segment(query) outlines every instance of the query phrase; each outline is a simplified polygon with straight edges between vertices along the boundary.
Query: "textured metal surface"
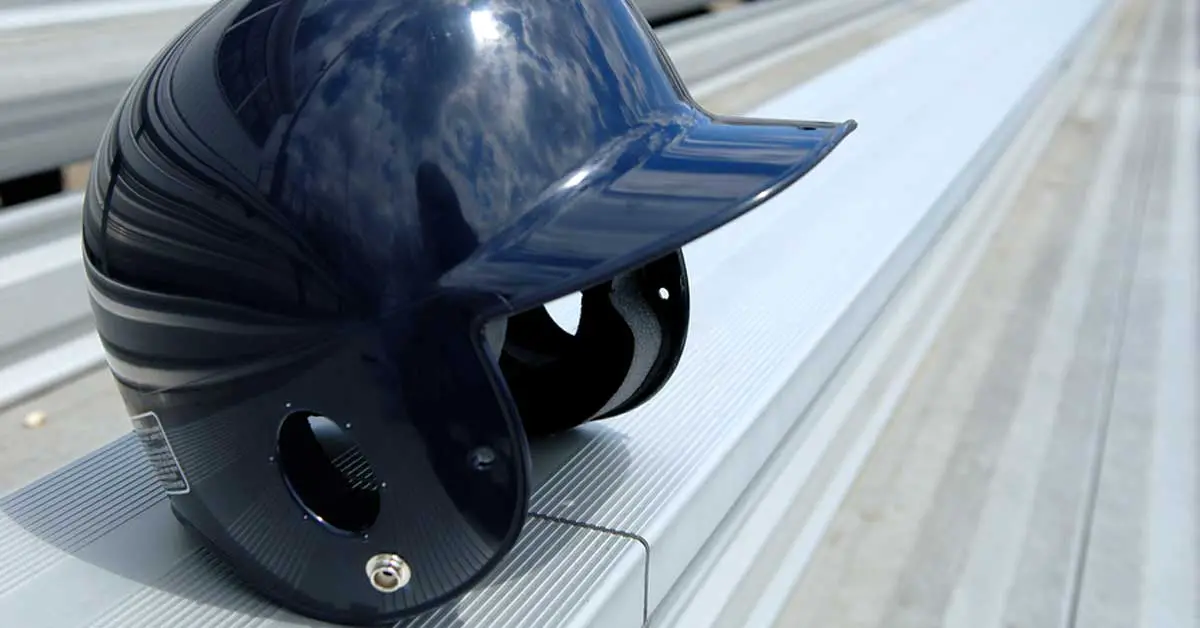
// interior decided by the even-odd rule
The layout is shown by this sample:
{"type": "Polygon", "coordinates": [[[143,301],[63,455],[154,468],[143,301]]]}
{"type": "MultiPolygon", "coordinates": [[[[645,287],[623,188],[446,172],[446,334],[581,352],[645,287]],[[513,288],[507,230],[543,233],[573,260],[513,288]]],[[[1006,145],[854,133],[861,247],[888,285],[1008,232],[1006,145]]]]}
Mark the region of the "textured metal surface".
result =
{"type": "MultiPolygon", "coordinates": [[[[1104,51],[1113,49],[1108,40],[1114,11],[1107,9],[1087,32],[1015,138],[881,314],[764,469],[656,613],[653,625],[695,628],[782,625],[855,625],[867,617],[860,592],[891,582],[891,576],[873,573],[894,568],[895,563],[875,561],[890,551],[893,540],[925,525],[914,502],[888,507],[876,503],[843,516],[831,527],[840,505],[851,490],[868,499],[899,494],[910,485],[897,483],[892,491],[862,491],[860,474],[880,439],[900,429],[899,404],[910,404],[909,419],[922,420],[945,399],[962,396],[962,387],[948,385],[956,373],[929,374],[926,357],[965,288],[986,299],[989,310],[1000,312],[1021,306],[994,292],[996,285],[974,271],[1010,210],[1042,215],[1056,210],[1041,199],[1053,199],[1065,174],[1078,164],[1079,144],[1068,139],[1085,127],[1072,118],[1056,133],[1104,51]],[[835,569],[807,576],[815,552],[836,558],[835,569]],[[925,377],[929,404],[911,404],[913,376],[925,377]],[[804,573],[804,600],[788,606],[789,593],[804,573]],[[861,534],[883,544],[849,546],[846,537],[861,534]],[[715,561],[721,564],[720,576],[706,566],[715,561]],[[1042,183],[1029,186],[1019,184],[1032,176],[1042,183]]],[[[1011,230],[1004,244],[992,248],[993,266],[1019,265],[1027,260],[1012,248],[1023,244],[1020,230],[1011,230]]],[[[962,359],[994,353],[957,340],[942,340],[941,352],[962,359]]],[[[954,563],[954,553],[932,552],[920,556],[929,563],[954,563]]],[[[954,511],[974,497],[964,494],[943,503],[954,511]]],[[[945,415],[924,423],[935,430],[957,419],[945,415]]],[[[882,625],[893,625],[901,611],[884,613],[882,625]]],[[[968,329],[976,324],[977,310],[962,320],[968,329]]],[[[922,467],[927,456],[914,456],[910,462],[922,467]]],[[[916,443],[902,439],[906,449],[916,443]]]]}
{"type": "MultiPolygon", "coordinates": [[[[321,625],[282,611],[238,584],[229,570],[191,539],[174,519],[132,435],[103,448],[21,492],[0,500],[0,559],[7,567],[0,576],[0,616],[5,624],[33,628],[62,626],[62,618],[56,610],[65,594],[70,596],[72,622],[89,627],[239,626],[321,625]]],[[[646,551],[637,541],[606,533],[536,518],[531,521],[510,560],[487,581],[455,603],[404,625],[416,627],[485,626],[632,626],[642,622],[644,583],[639,576],[606,591],[613,599],[601,609],[594,603],[607,575],[618,570],[644,574],[646,551]]]]}
{"type": "Polygon", "coordinates": [[[864,627],[979,626],[1195,627],[1200,624],[1197,469],[1198,335],[1200,331],[1200,232],[1197,220],[1197,103],[1200,98],[1195,0],[1121,0],[1103,58],[1059,127],[1047,131],[1049,146],[1025,177],[1011,179],[1011,204],[991,208],[1006,215],[994,238],[983,246],[981,261],[893,411],[894,418],[797,579],[775,625],[796,628],[851,624],[864,627]]]}
{"type": "Polygon", "coordinates": [[[950,10],[752,113],[769,116],[796,109],[818,113],[847,109],[862,120],[862,136],[850,141],[807,181],[780,196],[769,208],[685,249],[695,283],[693,335],[676,377],[652,404],[606,424],[611,441],[586,447],[535,496],[535,509],[643,536],[653,546],[650,595],[652,609],[804,406],[901,276],[904,265],[891,258],[916,231],[931,237],[937,226],[925,223],[928,210],[959,183],[958,176],[1103,6],[1099,0],[1071,0],[1049,10],[1038,1],[977,0],[950,10]],[[790,407],[763,414],[781,392],[789,395],[790,407]],[[876,303],[862,307],[860,298],[869,287],[876,303]],[[1009,44],[1018,38],[1024,43],[1018,51],[1009,44]]]}

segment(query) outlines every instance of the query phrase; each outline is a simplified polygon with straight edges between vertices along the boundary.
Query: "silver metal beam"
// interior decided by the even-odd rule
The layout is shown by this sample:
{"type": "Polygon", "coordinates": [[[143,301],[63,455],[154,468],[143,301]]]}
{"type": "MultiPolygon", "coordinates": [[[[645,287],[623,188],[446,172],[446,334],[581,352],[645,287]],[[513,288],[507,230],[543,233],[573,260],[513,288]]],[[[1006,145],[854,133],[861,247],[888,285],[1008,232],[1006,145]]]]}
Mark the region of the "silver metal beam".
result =
{"type": "Polygon", "coordinates": [[[94,338],[93,326],[81,264],[81,244],[79,233],[81,194],[72,194],[39,202],[0,214],[0,407],[100,364],[103,359],[99,344],[94,338]]]}
{"type": "Polygon", "coordinates": [[[123,2],[74,2],[67,4],[0,10],[0,76],[0,180],[56,168],[91,156],[103,127],[130,81],[158,49],[205,8],[211,0],[145,1],[128,0],[123,2]]]}

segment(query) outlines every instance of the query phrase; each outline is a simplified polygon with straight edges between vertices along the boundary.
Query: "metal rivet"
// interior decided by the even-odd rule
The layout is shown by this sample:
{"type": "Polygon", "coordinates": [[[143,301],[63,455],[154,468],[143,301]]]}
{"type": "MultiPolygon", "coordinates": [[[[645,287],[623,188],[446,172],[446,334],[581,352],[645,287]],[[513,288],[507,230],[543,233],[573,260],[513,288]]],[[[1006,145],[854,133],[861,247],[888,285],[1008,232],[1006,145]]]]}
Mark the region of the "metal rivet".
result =
{"type": "Polygon", "coordinates": [[[369,559],[366,565],[366,570],[371,586],[382,593],[393,593],[405,587],[411,579],[411,568],[402,558],[394,554],[377,554],[369,559]]]}
{"type": "Polygon", "coordinates": [[[490,448],[485,446],[476,448],[469,453],[469,463],[471,467],[476,470],[481,471],[488,469],[496,460],[495,452],[490,448]]]}

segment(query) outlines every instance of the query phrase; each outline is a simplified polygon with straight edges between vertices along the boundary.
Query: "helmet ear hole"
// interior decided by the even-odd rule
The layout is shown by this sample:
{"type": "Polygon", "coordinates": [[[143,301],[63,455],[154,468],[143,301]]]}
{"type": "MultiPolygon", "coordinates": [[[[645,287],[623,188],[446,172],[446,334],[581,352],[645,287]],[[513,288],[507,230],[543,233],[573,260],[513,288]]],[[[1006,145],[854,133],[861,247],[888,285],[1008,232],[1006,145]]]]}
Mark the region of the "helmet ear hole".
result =
{"type": "Polygon", "coordinates": [[[348,533],[362,533],[373,525],[380,512],[380,495],[373,467],[348,432],[329,418],[310,412],[299,411],[288,414],[284,419],[278,433],[277,460],[284,479],[291,493],[307,514],[337,531],[348,533]]]}
{"type": "Polygon", "coordinates": [[[673,372],[686,336],[688,298],[682,254],[678,252],[583,292],[578,296],[559,299],[508,318],[506,339],[499,364],[528,434],[534,436],[566,430],[588,421],[628,412],[653,396],[673,372]],[[574,330],[570,324],[576,298],[579,318],[574,330]]]}

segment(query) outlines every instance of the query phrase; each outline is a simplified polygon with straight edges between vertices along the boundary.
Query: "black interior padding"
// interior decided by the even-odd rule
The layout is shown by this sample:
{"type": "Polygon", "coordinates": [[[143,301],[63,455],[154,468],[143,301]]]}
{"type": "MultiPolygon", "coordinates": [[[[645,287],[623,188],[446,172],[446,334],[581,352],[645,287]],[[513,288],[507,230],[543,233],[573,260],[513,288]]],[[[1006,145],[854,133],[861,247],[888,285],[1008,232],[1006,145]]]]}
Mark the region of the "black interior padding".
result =
{"type": "Polygon", "coordinates": [[[578,328],[574,336],[560,328],[542,306],[509,317],[499,365],[520,413],[527,435],[538,436],[567,430],[585,422],[628,412],[653,396],[671,375],[683,349],[688,317],[687,283],[681,253],[675,253],[582,293],[578,328]],[[641,381],[624,381],[635,365],[641,381]],[[668,300],[658,296],[661,288],[669,290],[668,300]]]}
{"type": "Polygon", "coordinates": [[[612,417],[628,412],[648,401],[663,387],[673,374],[685,347],[690,318],[690,295],[686,267],[682,252],[678,251],[673,254],[661,258],[634,271],[634,276],[640,292],[656,318],[661,336],[660,347],[646,376],[639,387],[632,394],[596,419],[612,417]],[[660,288],[668,289],[668,299],[662,299],[659,295],[660,288]]]}

